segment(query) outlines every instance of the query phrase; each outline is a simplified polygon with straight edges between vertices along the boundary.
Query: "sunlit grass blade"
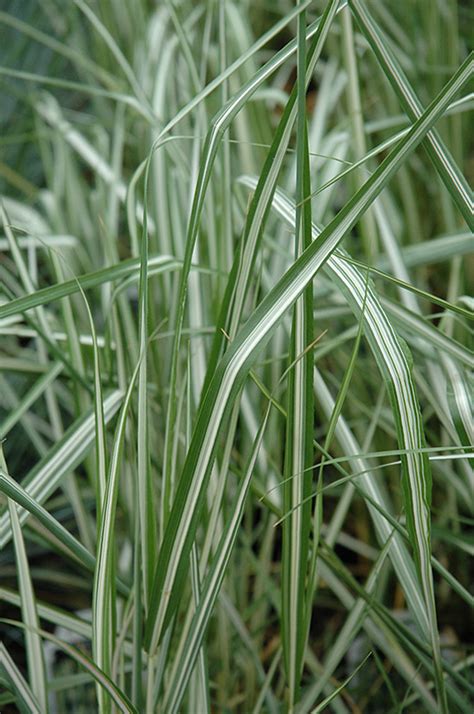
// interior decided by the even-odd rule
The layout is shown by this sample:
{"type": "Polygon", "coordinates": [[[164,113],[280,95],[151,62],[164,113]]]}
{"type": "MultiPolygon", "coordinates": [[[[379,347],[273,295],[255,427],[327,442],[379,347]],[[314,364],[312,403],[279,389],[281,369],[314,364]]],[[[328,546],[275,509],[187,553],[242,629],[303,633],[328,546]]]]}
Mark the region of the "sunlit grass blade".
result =
{"type": "MultiPolygon", "coordinates": [[[[149,299],[148,286],[148,267],[149,263],[148,252],[148,215],[145,202],[140,250],[139,311],[139,346],[141,357],[138,376],[138,416],[137,431],[138,481],[137,485],[139,530],[140,530],[141,560],[143,571],[143,587],[145,611],[147,611],[151,588],[153,564],[156,558],[156,527],[154,515],[153,487],[151,477],[148,416],[147,377],[148,373],[147,366],[148,333],[149,317],[148,303],[149,299]]],[[[148,195],[148,189],[150,161],[147,161],[144,182],[145,197],[148,195]]]]}

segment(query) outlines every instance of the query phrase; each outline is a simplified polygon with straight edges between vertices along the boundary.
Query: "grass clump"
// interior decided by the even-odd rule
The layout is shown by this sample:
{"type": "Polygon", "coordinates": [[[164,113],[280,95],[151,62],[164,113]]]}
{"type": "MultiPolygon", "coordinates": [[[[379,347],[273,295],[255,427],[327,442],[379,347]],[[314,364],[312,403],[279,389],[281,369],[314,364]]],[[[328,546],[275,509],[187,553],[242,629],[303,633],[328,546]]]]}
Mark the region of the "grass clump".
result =
{"type": "Polygon", "coordinates": [[[2,711],[199,712],[469,712],[473,700],[469,578],[473,508],[471,389],[472,192],[469,187],[469,88],[474,62],[468,52],[470,11],[465,3],[367,3],[360,0],[292,3],[190,2],[52,0],[5,4],[0,22],[10,39],[1,52],[0,75],[5,98],[2,111],[0,313],[1,438],[0,489],[1,597],[0,704],[2,711]]]}

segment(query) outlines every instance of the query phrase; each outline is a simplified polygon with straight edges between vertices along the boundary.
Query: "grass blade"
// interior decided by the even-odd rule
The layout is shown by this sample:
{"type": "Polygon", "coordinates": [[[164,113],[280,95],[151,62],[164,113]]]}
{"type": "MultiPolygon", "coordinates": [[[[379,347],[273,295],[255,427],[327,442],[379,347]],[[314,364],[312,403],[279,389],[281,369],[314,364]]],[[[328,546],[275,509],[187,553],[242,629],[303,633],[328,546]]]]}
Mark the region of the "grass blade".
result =
{"type": "MultiPolygon", "coordinates": [[[[17,505],[8,498],[8,511],[11,524],[12,536],[14,544],[23,619],[27,628],[25,635],[28,672],[31,683],[32,692],[37,699],[42,711],[48,712],[47,685],[44,662],[44,654],[41,640],[34,631],[38,626],[38,619],[35,596],[32,584],[26,551],[17,510],[17,505]]],[[[2,468],[6,469],[3,454],[0,450],[0,460],[2,464],[2,468]]]]}
{"type": "MultiPolygon", "coordinates": [[[[313,291],[310,283],[300,298],[294,303],[290,355],[290,364],[296,363],[289,375],[285,457],[285,475],[295,475],[290,479],[286,478],[283,490],[285,512],[290,511],[295,504],[304,503],[302,507],[292,511],[283,528],[282,577],[282,646],[288,681],[289,711],[293,712],[300,696],[300,686],[308,628],[307,610],[311,604],[306,591],[311,515],[310,503],[306,499],[310,491],[311,473],[308,468],[313,463],[313,427],[314,413],[312,380],[313,366],[313,353],[306,348],[313,343],[313,291]],[[295,362],[298,355],[304,356],[295,362]]],[[[303,11],[298,18],[296,160],[296,202],[298,207],[295,216],[295,260],[311,245],[311,203],[305,199],[311,194],[308,139],[306,123],[306,43],[305,32],[306,16],[303,11]]]]}

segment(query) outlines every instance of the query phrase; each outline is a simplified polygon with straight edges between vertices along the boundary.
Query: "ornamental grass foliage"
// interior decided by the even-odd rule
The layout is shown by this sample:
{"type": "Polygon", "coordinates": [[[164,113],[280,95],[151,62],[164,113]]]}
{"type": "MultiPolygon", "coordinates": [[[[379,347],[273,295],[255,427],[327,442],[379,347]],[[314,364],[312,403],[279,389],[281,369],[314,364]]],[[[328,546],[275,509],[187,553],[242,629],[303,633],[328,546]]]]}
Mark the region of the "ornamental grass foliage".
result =
{"type": "Polygon", "coordinates": [[[0,7],[1,154],[0,159],[0,708],[2,712],[111,712],[259,714],[471,712],[473,707],[472,536],[474,509],[472,386],[473,246],[472,155],[472,6],[462,0],[320,0],[257,2],[246,0],[5,0],[0,7]]]}

